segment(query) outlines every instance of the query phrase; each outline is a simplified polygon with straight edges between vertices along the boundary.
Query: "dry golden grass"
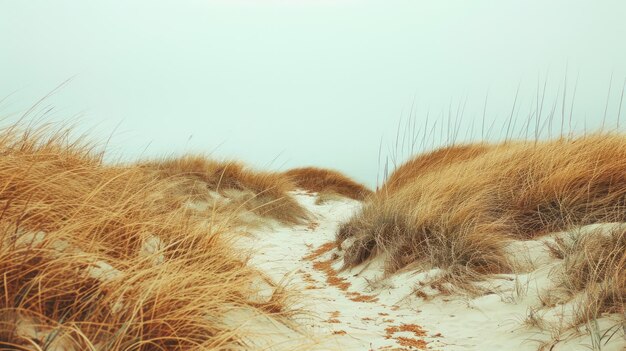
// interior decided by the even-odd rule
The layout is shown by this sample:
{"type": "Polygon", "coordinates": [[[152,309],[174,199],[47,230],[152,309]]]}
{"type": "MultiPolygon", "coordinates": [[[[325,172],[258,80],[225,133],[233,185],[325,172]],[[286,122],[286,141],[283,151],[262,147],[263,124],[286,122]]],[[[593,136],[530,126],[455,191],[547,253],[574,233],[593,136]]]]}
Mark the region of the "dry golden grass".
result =
{"type": "Polygon", "coordinates": [[[578,307],[575,318],[572,322],[573,326],[584,324],[601,316],[606,313],[622,315],[622,323],[626,324],[626,228],[622,226],[615,226],[609,229],[600,228],[590,232],[578,235],[568,240],[557,240],[550,248],[555,257],[563,259],[563,263],[556,275],[556,288],[547,292],[555,303],[565,303],[579,296],[578,307]]]}
{"type": "Polygon", "coordinates": [[[296,185],[284,174],[276,172],[264,172],[252,170],[238,162],[230,161],[223,162],[212,160],[200,155],[191,156],[187,155],[179,158],[172,158],[144,163],[140,166],[146,169],[154,170],[158,178],[183,180],[182,192],[196,197],[201,200],[205,200],[210,190],[228,196],[237,206],[263,216],[268,216],[286,223],[301,223],[308,218],[308,212],[287,193],[296,189],[296,185]]]}
{"type": "Polygon", "coordinates": [[[400,188],[410,182],[415,178],[428,172],[447,167],[452,163],[455,163],[473,159],[489,150],[490,146],[486,144],[473,144],[466,145],[447,147],[435,150],[415,157],[403,164],[395,170],[385,182],[380,192],[385,193],[392,192],[400,188]]]}
{"type": "Polygon", "coordinates": [[[338,243],[350,238],[355,241],[346,251],[344,258],[346,267],[357,265],[373,255],[385,253],[387,258],[387,271],[392,272],[412,263],[422,263],[462,274],[479,275],[493,273],[509,272],[512,268],[504,249],[510,239],[529,239],[547,233],[591,223],[626,220],[626,137],[620,135],[598,134],[574,139],[563,139],[541,142],[510,142],[499,144],[452,147],[417,157],[392,174],[387,185],[371,198],[361,212],[339,230],[337,237],[338,243]]]}
{"type": "MultiPolygon", "coordinates": [[[[35,350],[62,348],[68,350],[216,350],[245,349],[236,326],[223,324],[222,316],[237,308],[249,308],[262,313],[281,315],[284,294],[279,292],[265,299],[255,297],[259,273],[248,268],[244,259],[237,255],[222,230],[205,217],[180,205],[189,199],[187,195],[176,196],[185,180],[156,176],[143,167],[104,164],[100,156],[83,143],[70,141],[67,133],[45,129],[19,131],[16,126],[0,131],[0,329],[0,349],[35,350]]],[[[247,186],[259,182],[271,192],[270,179],[243,174],[247,186]]]]}
{"type": "Polygon", "coordinates": [[[332,170],[313,167],[305,167],[303,168],[297,168],[286,171],[285,173],[298,187],[308,191],[320,193],[333,193],[357,200],[363,200],[373,192],[365,186],[356,182],[340,172],[332,170]]]}

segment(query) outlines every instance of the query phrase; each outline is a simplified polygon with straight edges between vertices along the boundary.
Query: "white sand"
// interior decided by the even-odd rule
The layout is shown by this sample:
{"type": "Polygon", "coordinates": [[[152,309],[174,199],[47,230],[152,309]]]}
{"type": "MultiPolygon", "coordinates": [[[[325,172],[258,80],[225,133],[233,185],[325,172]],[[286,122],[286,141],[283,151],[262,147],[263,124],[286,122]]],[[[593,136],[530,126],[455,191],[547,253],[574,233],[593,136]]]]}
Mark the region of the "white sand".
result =
{"type": "MultiPolygon", "coordinates": [[[[520,259],[532,261],[536,268],[532,273],[521,275],[503,275],[481,284],[489,287],[496,292],[475,298],[459,295],[441,295],[427,285],[428,279],[437,275],[438,270],[422,271],[417,270],[402,272],[383,280],[380,259],[344,272],[333,274],[341,265],[340,251],[333,249],[315,257],[310,256],[319,248],[333,240],[338,226],[360,208],[359,202],[346,199],[315,206],[315,196],[301,192],[293,195],[317,217],[313,224],[293,227],[277,226],[256,231],[247,244],[258,252],[250,261],[277,282],[286,282],[287,287],[303,293],[303,299],[297,306],[314,312],[314,315],[295,320],[309,336],[296,339],[291,331],[276,337],[271,345],[256,338],[251,338],[250,344],[268,350],[312,349],[317,350],[415,350],[419,349],[440,350],[591,350],[594,342],[583,325],[577,334],[571,332],[560,335],[551,335],[550,328],[543,330],[524,323],[530,313],[543,314],[547,320],[559,321],[561,316],[571,314],[569,305],[546,310],[532,310],[538,306],[540,293],[550,282],[547,275],[559,264],[549,258],[540,241],[518,243],[512,249],[520,259]],[[329,284],[328,277],[336,279],[329,284]],[[414,292],[418,289],[422,291],[419,295],[414,292]]],[[[605,344],[606,338],[601,341],[602,350],[611,351],[626,350],[626,340],[621,329],[605,344]]],[[[615,322],[608,316],[598,321],[599,331],[615,322]]],[[[264,324],[251,317],[249,325],[264,324]]]]}
{"type": "MultiPolygon", "coordinates": [[[[623,328],[608,329],[617,324],[615,316],[605,316],[576,330],[560,333],[557,327],[573,315],[576,304],[570,303],[551,308],[542,308],[540,299],[552,283],[550,276],[558,272],[561,262],[550,257],[543,242],[569,233],[557,233],[532,241],[512,243],[510,250],[519,263],[532,267],[527,274],[498,276],[479,284],[490,292],[477,297],[457,294],[445,295],[430,286],[430,282],[439,274],[439,270],[407,269],[384,279],[382,271],[382,257],[341,273],[341,254],[332,243],[339,225],[352,216],[362,206],[358,201],[339,199],[316,205],[316,195],[299,192],[292,195],[316,217],[310,224],[298,226],[284,226],[274,223],[245,236],[241,243],[256,252],[249,262],[267,274],[254,283],[260,294],[251,298],[261,303],[271,297],[274,288],[263,279],[268,279],[297,292],[300,299],[289,307],[308,312],[291,321],[275,319],[250,308],[234,305],[223,321],[244,337],[246,349],[265,350],[439,350],[443,351],[462,350],[498,351],[505,350],[592,350],[615,351],[626,350],[626,341],[623,328]],[[526,323],[536,315],[543,328],[526,323]]],[[[42,328],[38,321],[15,315],[18,335],[44,341],[54,330],[42,328]]],[[[87,261],[90,276],[102,280],[117,279],[120,272],[104,261],[87,261]]],[[[156,266],[164,259],[159,253],[163,244],[157,237],[148,236],[139,254],[153,258],[156,266]]],[[[44,239],[45,233],[20,233],[16,245],[36,245],[44,239]]],[[[49,350],[70,350],[69,341],[64,336],[55,339],[49,350]]],[[[83,253],[60,240],[53,247],[60,252],[68,250],[79,255],[83,253]]],[[[586,226],[577,231],[578,235],[586,233],[591,229],[609,227],[617,224],[586,226]]],[[[122,308],[123,303],[119,301],[114,310],[122,308]]]]}

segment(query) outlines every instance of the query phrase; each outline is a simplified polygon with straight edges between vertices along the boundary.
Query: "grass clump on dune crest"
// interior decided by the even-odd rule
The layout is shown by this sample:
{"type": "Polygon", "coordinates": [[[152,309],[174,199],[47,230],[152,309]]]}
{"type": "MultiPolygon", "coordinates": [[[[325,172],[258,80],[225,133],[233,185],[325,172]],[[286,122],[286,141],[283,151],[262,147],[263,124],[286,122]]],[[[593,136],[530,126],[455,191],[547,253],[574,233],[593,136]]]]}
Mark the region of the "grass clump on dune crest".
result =
{"type": "Polygon", "coordinates": [[[357,265],[375,254],[385,254],[387,258],[387,271],[392,272],[411,263],[425,263],[433,266],[478,274],[510,272],[511,266],[504,250],[509,240],[529,239],[548,233],[591,223],[626,220],[626,137],[620,135],[598,134],[578,138],[531,142],[509,142],[491,145],[483,144],[450,147],[416,157],[391,175],[387,184],[365,204],[364,209],[339,230],[337,239],[340,243],[349,238],[353,244],[347,248],[344,258],[346,267],[357,265]]]}
{"type": "Polygon", "coordinates": [[[3,274],[0,284],[0,348],[23,350],[57,349],[72,350],[212,350],[245,349],[242,337],[235,326],[223,323],[223,316],[236,308],[248,308],[263,314],[282,314],[283,296],[281,292],[262,298],[257,296],[259,273],[249,268],[244,259],[235,252],[221,228],[214,226],[207,217],[181,205],[187,198],[170,196],[178,192],[185,180],[157,177],[137,165],[104,165],[101,156],[83,143],[70,141],[68,134],[44,129],[21,131],[14,127],[0,130],[0,270],[3,274]]]}
{"type": "Polygon", "coordinates": [[[308,212],[287,193],[294,190],[296,186],[289,177],[277,172],[264,172],[251,170],[239,162],[231,161],[219,161],[211,160],[203,156],[196,155],[172,158],[144,163],[142,167],[153,170],[159,178],[168,178],[177,179],[184,184],[181,188],[184,193],[190,194],[200,199],[206,199],[210,191],[225,194],[240,207],[260,215],[271,217],[286,223],[299,223],[308,218],[308,212]]]}
{"type": "Polygon", "coordinates": [[[490,149],[490,145],[484,144],[476,144],[472,145],[465,145],[441,148],[415,157],[403,164],[395,170],[385,182],[380,192],[385,193],[392,192],[411,182],[415,178],[423,174],[442,168],[446,167],[453,163],[461,162],[472,159],[486,152],[490,149]]]}
{"type": "Polygon", "coordinates": [[[298,187],[311,192],[336,194],[357,200],[363,200],[373,193],[365,186],[356,182],[340,172],[328,169],[312,167],[304,167],[302,168],[297,168],[286,171],[285,175],[289,177],[298,187]]]}

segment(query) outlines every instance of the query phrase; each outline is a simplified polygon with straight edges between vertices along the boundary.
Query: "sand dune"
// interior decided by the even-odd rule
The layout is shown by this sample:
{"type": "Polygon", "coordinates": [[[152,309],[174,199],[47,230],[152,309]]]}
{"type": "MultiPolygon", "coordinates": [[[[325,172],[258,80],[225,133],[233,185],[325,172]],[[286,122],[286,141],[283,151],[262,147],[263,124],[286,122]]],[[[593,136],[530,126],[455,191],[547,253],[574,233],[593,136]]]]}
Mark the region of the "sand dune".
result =
{"type": "Polygon", "coordinates": [[[593,137],[570,143],[559,141],[547,145],[538,157],[527,144],[472,148],[420,156],[393,174],[388,185],[375,193],[335,171],[303,169],[285,173],[254,170],[238,162],[213,160],[200,155],[130,164],[107,164],[88,142],[70,140],[68,131],[11,127],[0,131],[0,320],[0,348],[10,350],[443,350],[624,350],[624,306],[626,227],[621,206],[626,192],[623,136],[593,137]],[[436,230],[412,237],[416,224],[436,230]],[[485,164],[504,165],[505,177],[493,168],[484,173],[485,164]],[[517,152],[525,155],[524,164],[508,162],[517,152]],[[591,204],[591,216],[579,216],[583,204],[591,204]],[[407,247],[411,237],[426,240],[407,247]],[[476,163],[470,163],[497,150],[495,155],[476,163]],[[473,232],[469,236],[458,235],[469,227],[473,232]],[[551,201],[554,194],[567,196],[551,201]],[[496,220],[499,213],[509,222],[496,220]],[[549,153],[559,149],[559,158],[549,153]]]}

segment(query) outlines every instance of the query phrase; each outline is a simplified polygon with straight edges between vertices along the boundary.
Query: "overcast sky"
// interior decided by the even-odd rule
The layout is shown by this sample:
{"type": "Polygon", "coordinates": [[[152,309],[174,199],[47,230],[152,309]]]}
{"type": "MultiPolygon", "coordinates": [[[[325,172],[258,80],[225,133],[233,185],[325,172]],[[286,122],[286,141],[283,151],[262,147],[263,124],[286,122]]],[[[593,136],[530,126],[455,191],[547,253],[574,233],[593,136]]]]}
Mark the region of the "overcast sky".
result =
{"type": "MultiPolygon", "coordinates": [[[[73,78],[45,102],[56,107],[48,118],[53,120],[80,119],[80,129],[88,129],[95,140],[105,140],[112,132],[111,154],[128,159],[211,151],[216,158],[237,158],[259,167],[278,169],[311,165],[338,169],[373,186],[379,173],[378,156],[382,137],[383,160],[396,145],[398,120],[413,117],[410,127],[405,124],[399,129],[419,137],[415,150],[432,148],[452,140],[504,139],[507,129],[513,137],[535,137],[535,130],[542,130],[542,137],[559,135],[562,118],[567,129],[615,128],[626,71],[626,2],[561,0],[492,1],[408,0],[360,1],[354,0],[100,1],[0,0],[0,100],[0,113],[8,124],[23,111],[68,78],[73,78]]],[[[626,102],[620,118],[626,120],[626,102]]]]}

